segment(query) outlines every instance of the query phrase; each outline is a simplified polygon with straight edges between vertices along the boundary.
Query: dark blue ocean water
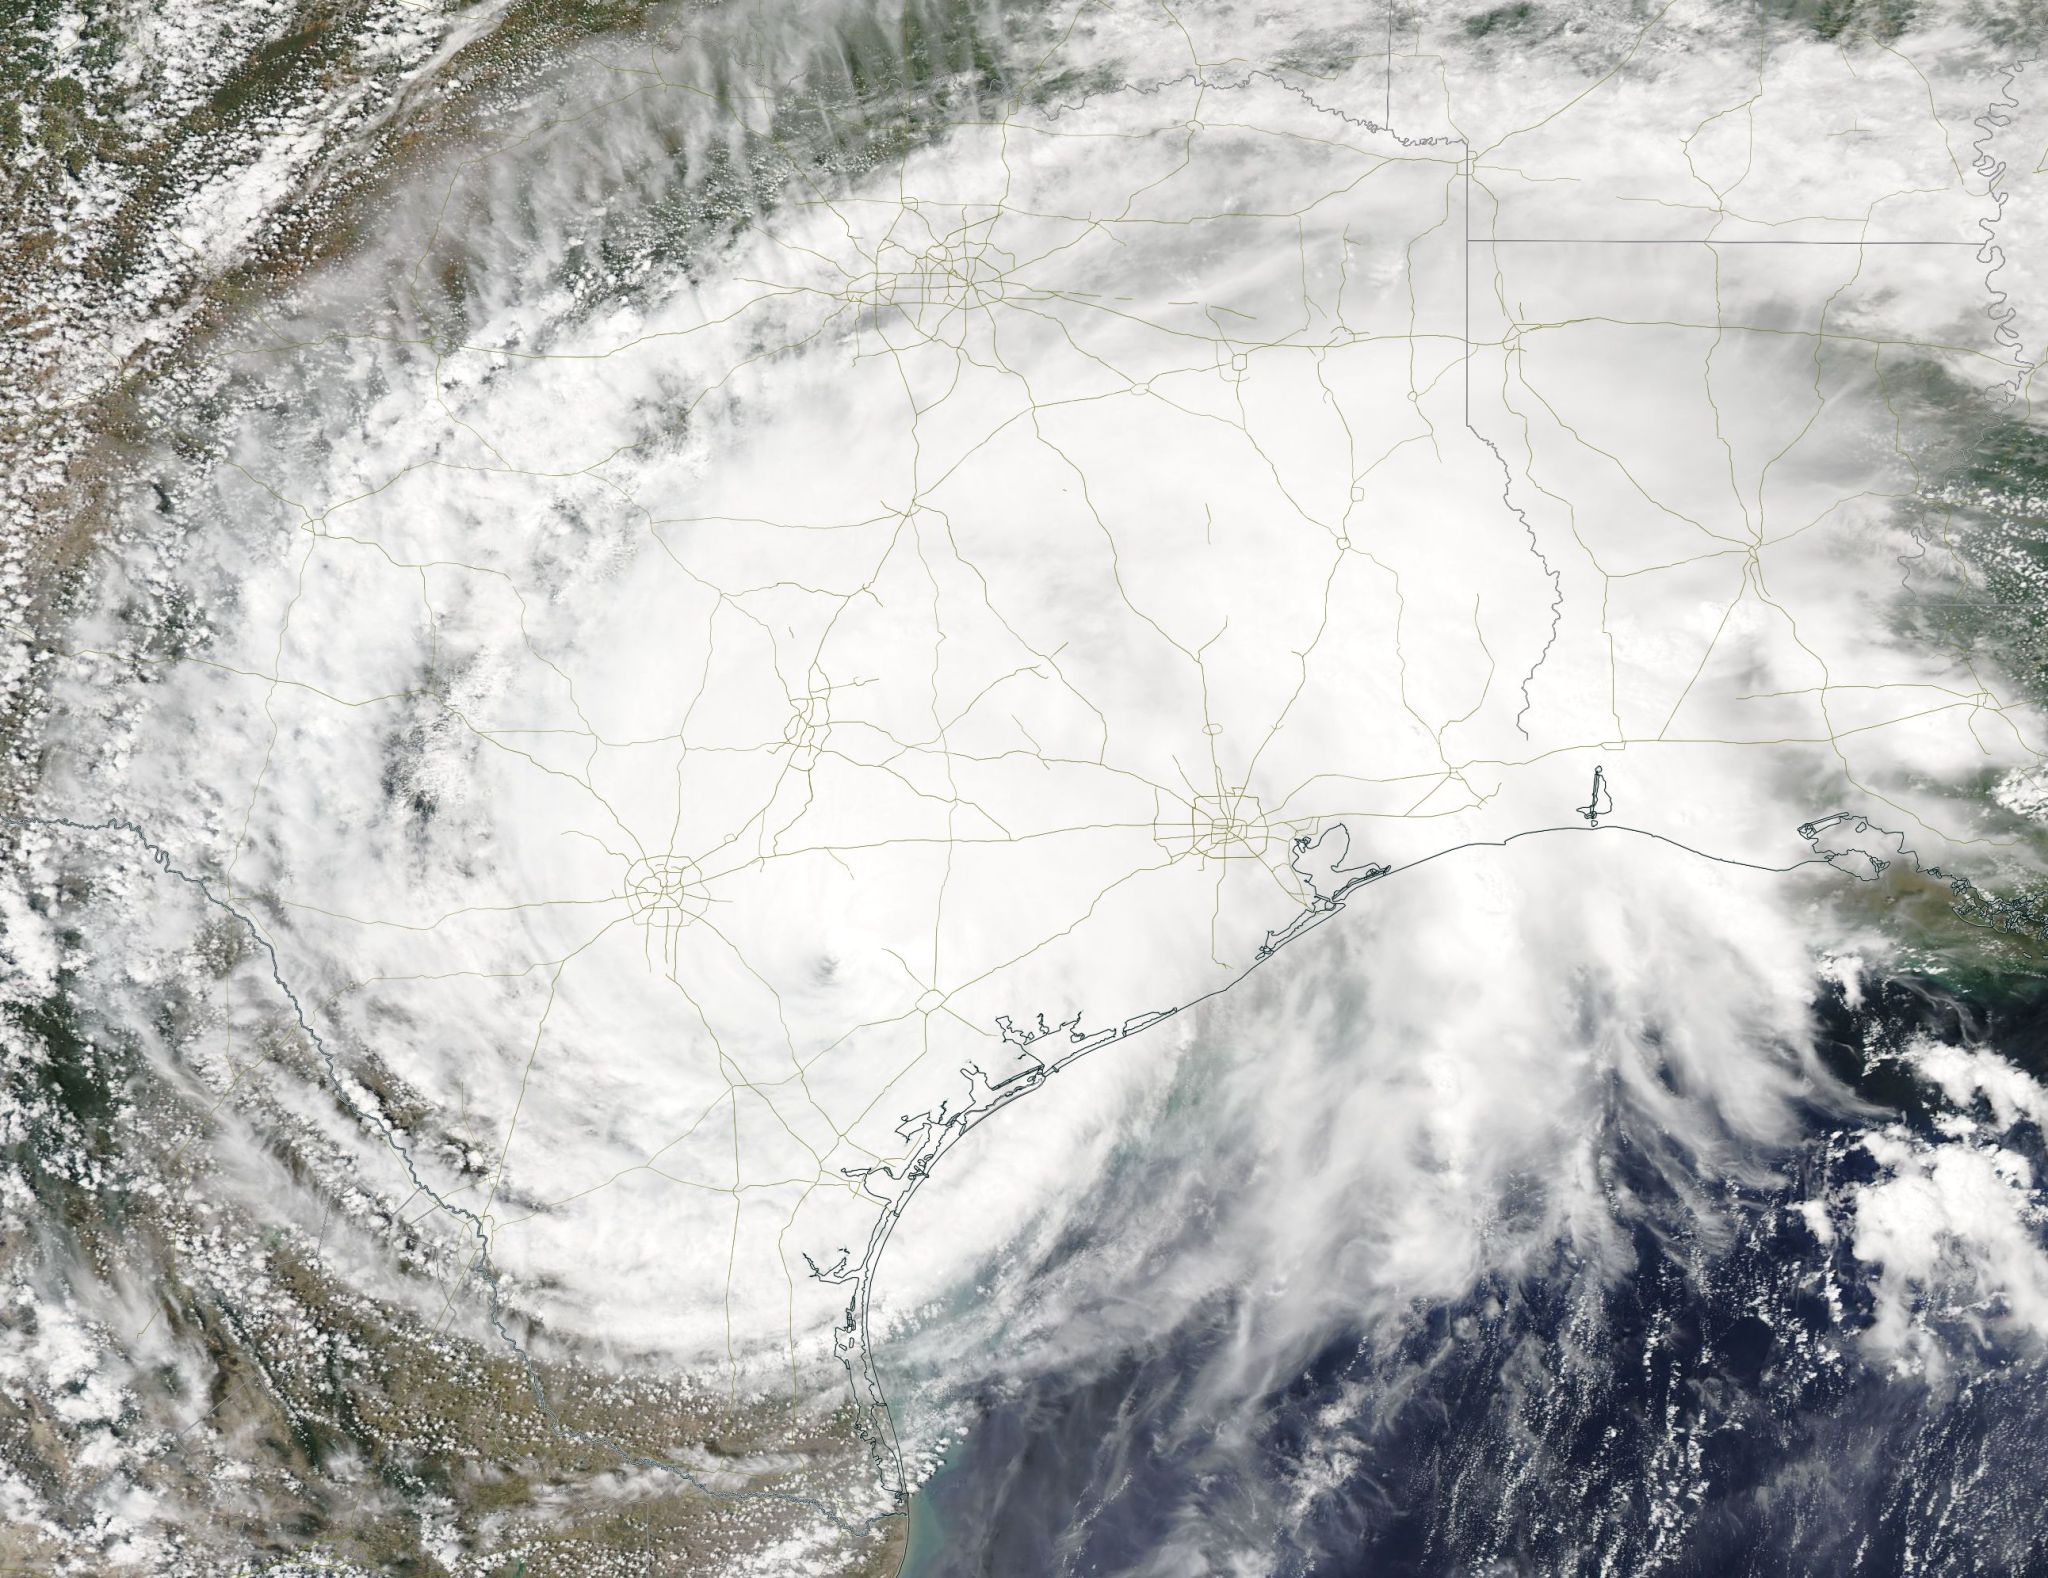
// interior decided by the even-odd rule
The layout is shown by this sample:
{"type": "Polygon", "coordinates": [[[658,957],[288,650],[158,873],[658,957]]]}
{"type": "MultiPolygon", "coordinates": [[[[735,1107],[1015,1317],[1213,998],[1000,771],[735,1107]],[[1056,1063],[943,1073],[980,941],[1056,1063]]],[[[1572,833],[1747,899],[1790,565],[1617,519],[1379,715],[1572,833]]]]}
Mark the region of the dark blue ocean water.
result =
{"type": "MultiPolygon", "coordinates": [[[[1946,1334],[1946,1375],[1902,1375],[1866,1358],[1855,1337],[1871,1316],[1870,1268],[1812,1230],[1795,1204],[1875,1169],[1835,1113],[1815,1112],[1806,1144],[1775,1158],[1779,1182],[1766,1191],[1719,1185],[1707,1224],[1673,1192],[1668,1155],[1652,1165],[1643,1138],[1617,1126],[1608,1158],[1614,1197],[1630,1202],[1626,1274],[1601,1278],[1562,1250],[1530,1274],[1369,1329],[1336,1331],[1297,1373],[1224,1409],[1198,1379],[1215,1366],[1244,1311],[1223,1298],[1164,1337],[1083,1376],[1041,1374],[976,1396],[979,1424],[918,1497],[909,1578],[1242,1574],[1353,1578],[1464,1574],[2048,1574],[2048,1376],[2037,1353],[1984,1340],[1964,1321],[1946,1334]]],[[[1830,1064],[1888,1117],[1931,1133],[1926,1094],[1874,1053],[1916,1028],[1968,1040],[1986,1032],[1965,1005],[1911,983],[1891,983],[1853,1014],[1837,997],[1820,1005],[1830,1064]]],[[[1996,1027],[2029,1058],[2045,1027],[2031,1010],[1996,1027]]],[[[2014,1141],[2043,1163],[2038,1132],[2014,1141]]]]}

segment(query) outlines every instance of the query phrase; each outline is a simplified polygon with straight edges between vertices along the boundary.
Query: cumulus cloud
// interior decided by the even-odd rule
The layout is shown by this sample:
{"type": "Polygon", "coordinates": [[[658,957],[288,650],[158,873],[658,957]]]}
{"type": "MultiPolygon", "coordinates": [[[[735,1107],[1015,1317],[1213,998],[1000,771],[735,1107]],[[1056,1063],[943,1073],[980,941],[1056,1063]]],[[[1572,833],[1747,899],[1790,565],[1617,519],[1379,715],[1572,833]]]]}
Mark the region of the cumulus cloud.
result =
{"type": "MultiPolygon", "coordinates": [[[[841,83],[863,18],[735,8],[662,39],[659,72],[598,52],[482,150],[396,200],[387,237],[244,336],[202,459],[162,458],[189,531],[116,536],[71,657],[42,804],[84,883],[98,1001],[178,1087],[210,1106],[237,1206],[306,1231],[340,1203],[336,1267],[389,1300],[444,1307],[483,1247],[533,1342],[718,1375],[734,1396],[812,1387],[846,1349],[849,1285],[914,1368],[953,1379],[1105,1365],[1221,1301],[1236,1325],[1197,1377],[1217,1414],[1270,1386],[1334,1333],[1403,1321],[1568,1252],[1592,1284],[1626,1275],[1649,1190],[1710,1239],[1725,1190],[1772,1185],[1808,1114],[1854,1107],[1814,1064],[1809,1008],[1826,957],[1879,946],[1828,904],[1912,848],[1943,861],[1982,844],[1967,785],[2031,760],[2028,708],[1889,623],[1924,443],[1886,396],[1930,364],[2004,375],[1967,249],[1856,250],[1849,220],[1911,190],[1910,223],[1966,230],[1992,207],[1951,146],[1958,81],[1931,118],[1912,62],[1788,39],[1768,98],[1708,17],[1643,49],[1617,13],[1523,80],[1474,54],[1288,68],[1259,20],[1216,6],[1179,23],[1077,12],[1063,62],[1006,88],[1005,115],[815,116],[777,82],[841,83]],[[990,1091],[1092,1037],[1113,1041],[966,1137],[923,1186],[922,1145],[990,1091]],[[1847,93],[1874,126],[1821,175],[1804,157],[1847,93]],[[1795,830],[1842,808],[1872,818],[1829,867],[1795,830]],[[1642,225],[1668,261],[1545,240],[1642,225]],[[199,626],[136,628],[173,586],[208,611],[199,626]],[[1334,884],[1373,860],[1394,868],[1318,926],[1334,884]],[[1724,220],[1736,240],[1813,240],[1791,257],[1697,244],[1724,220]],[[909,1200],[881,1262],[873,1224],[909,1200]]],[[[1875,1137],[1850,1243],[1884,1271],[1877,1341],[1898,1345],[1913,1289],[1999,1274],[2013,1320],[2036,1318],[2025,1173],[2005,1151],[1875,1137]]],[[[2039,1121],[2039,1089],[1975,1055],[1928,1048],[1915,1066],[1952,1097],[2039,1121]]],[[[23,970],[48,979],[48,943],[26,923],[23,970]]]]}
{"type": "Polygon", "coordinates": [[[1849,1190],[1851,1249],[1876,1272],[1876,1313],[1867,1340],[1902,1366],[1946,1372],[1943,1331],[1962,1330],[2009,1339],[2036,1340],[2048,1335],[2048,1207],[2035,1172],[2038,1142],[2048,1110],[2048,1089],[1991,1050],[1921,1040],[1903,1054],[1908,1065],[1960,1111],[1943,1119],[1933,1137],[1892,1125],[1865,1137],[1860,1145],[1882,1171],[1876,1179],[1849,1190]],[[2012,1132],[2024,1123],[2034,1132],[2031,1157],[2012,1132]]]}
{"type": "Polygon", "coordinates": [[[1647,851],[1622,834],[1563,834],[1396,874],[1331,926],[1198,1016],[1177,1039],[1080,1064],[1037,1100],[1047,1110],[976,1136],[973,1164],[936,1180],[920,1211],[1023,1230],[986,1269],[979,1318],[950,1316],[932,1335],[953,1363],[986,1343],[1015,1361],[1061,1367],[1163,1336],[1206,1300],[1243,1288],[1242,1338],[1217,1383],[1233,1395],[1255,1395],[1332,1334],[1460,1298],[1485,1281],[1545,1263],[1558,1241],[1617,1277],[1626,1269],[1631,1182],[1616,1172],[1616,1146],[1637,1151],[1652,1178],[1707,1213],[1728,1178],[1762,1180],[1807,1113],[1845,1098],[1812,1060],[1809,955],[1778,878],[1706,866],[1680,851],[1647,851]],[[1078,1188],[1043,1143],[1069,1127],[1096,1137],[1076,1173],[1103,1184],[1078,1188]]]}

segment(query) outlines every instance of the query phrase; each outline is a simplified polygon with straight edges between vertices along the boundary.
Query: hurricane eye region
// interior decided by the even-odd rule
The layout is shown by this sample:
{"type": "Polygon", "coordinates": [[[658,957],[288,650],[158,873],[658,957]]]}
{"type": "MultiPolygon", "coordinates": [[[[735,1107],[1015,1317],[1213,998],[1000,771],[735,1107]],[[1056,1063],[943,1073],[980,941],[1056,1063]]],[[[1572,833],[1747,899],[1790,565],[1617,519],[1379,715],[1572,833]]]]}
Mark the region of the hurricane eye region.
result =
{"type": "Polygon", "coordinates": [[[30,4],[9,78],[7,593],[0,929],[0,1562],[36,1572],[644,1575],[1954,1574],[2045,1570],[2048,723],[2048,436],[2035,410],[2048,221],[2048,28],[2023,4],[1846,4],[1166,7],[1010,0],[302,6],[227,15],[30,4]]]}

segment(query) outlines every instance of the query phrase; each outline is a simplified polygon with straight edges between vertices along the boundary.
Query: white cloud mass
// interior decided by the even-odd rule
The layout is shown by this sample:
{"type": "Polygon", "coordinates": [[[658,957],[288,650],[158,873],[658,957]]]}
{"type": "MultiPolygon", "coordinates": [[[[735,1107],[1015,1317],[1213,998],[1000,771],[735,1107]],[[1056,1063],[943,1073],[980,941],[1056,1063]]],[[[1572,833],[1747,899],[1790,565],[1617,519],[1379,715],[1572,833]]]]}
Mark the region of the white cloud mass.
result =
{"type": "MultiPolygon", "coordinates": [[[[1869,1118],[1817,1051],[1815,997],[1895,957],[1865,891],[1930,866],[2006,881],[2039,872],[2013,798],[2039,768],[2039,709],[1981,653],[1909,630],[1903,599],[1966,582],[1922,505],[1960,441],[1929,387],[1999,412],[2029,374],[2026,267],[2007,270],[2020,342],[1999,335],[1980,239],[2039,223],[2040,186],[1993,176],[1977,119],[2004,89],[2004,61],[1942,16],[1883,48],[1694,4],[1643,16],[1595,6],[1529,53],[1454,18],[1403,17],[1391,50],[1348,41],[1355,17],[1216,5],[1018,13],[1004,108],[799,119],[855,8],[681,12],[639,47],[592,47],[475,146],[395,191],[378,233],[235,324],[108,535],[62,657],[20,887],[0,896],[21,1001],[69,991],[201,1116],[178,1135],[207,1166],[162,1184],[310,1241],[347,1286],[428,1319],[622,1373],[689,1373],[732,1400],[836,1401],[851,1338],[872,1336],[915,1478],[978,1385],[1105,1368],[1226,1302],[1236,1327],[1190,1382],[1214,1419],[1271,1391],[1340,1332],[1390,1331],[1569,1257],[1589,1289],[1628,1276],[1653,1195],[1713,1244],[1732,1190],[1780,1188],[1808,1123],[1869,1118]],[[1110,1042],[966,1133],[960,1111],[1093,1035],[1110,1042]],[[1367,861],[1393,868],[1268,955],[1367,861]]],[[[1906,1065],[1964,1119],[1942,1140],[1877,1126],[1860,1142],[1877,1176],[1827,1182],[1798,1213],[1874,1270],[1870,1346],[1940,1365],[1927,1299],[2012,1337],[2048,1322],[2040,1179],[2003,1137],[2048,1115],[2043,1087],[1990,1050],[1927,1042],[1906,1065]]],[[[45,1319],[0,1365],[51,1390],[81,1432],[123,1406],[73,1318],[45,1319]]],[[[275,195],[258,183],[198,203],[180,235],[211,256],[275,195]]],[[[730,1570],[832,1571],[816,1528],[730,1570]]],[[[1341,1440],[1294,1482],[1301,1515],[1347,1476],[1341,1440]]],[[[225,1246],[188,1276],[241,1276],[225,1246]]]]}

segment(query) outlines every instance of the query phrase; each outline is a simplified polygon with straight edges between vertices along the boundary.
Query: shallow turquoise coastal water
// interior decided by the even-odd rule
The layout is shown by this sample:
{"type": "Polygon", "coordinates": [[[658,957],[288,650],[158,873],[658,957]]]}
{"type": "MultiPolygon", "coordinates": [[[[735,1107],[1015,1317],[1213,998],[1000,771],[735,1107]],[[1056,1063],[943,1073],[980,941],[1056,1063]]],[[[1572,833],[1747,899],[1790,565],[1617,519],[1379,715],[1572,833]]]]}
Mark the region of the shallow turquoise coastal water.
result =
{"type": "Polygon", "coordinates": [[[944,1532],[930,1495],[921,1492],[912,1498],[909,1513],[905,1556],[896,1578],[935,1578],[939,1572],[941,1554],[944,1549],[944,1532]]]}

